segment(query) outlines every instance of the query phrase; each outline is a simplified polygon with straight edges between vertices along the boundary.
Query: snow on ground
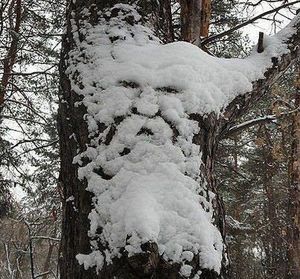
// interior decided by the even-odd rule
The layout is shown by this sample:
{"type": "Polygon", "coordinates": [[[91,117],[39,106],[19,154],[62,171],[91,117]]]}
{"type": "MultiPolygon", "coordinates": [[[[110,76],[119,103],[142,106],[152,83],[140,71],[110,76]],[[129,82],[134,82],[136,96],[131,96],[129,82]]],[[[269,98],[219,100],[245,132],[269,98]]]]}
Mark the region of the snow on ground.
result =
{"type": "Polygon", "coordinates": [[[219,59],[210,56],[195,46],[184,42],[179,42],[163,45],[154,36],[150,30],[138,23],[140,17],[132,6],[117,4],[114,11],[107,11],[106,17],[116,14],[108,21],[103,18],[99,25],[94,28],[85,22],[85,27],[80,31],[85,33],[86,39],[80,43],[77,27],[73,24],[73,34],[78,47],[70,53],[68,73],[71,78],[76,72],[77,81],[72,84],[73,90],[84,97],[82,103],[87,107],[87,120],[91,141],[87,150],[74,158],[74,162],[80,165],[78,174],[80,179],[88,179],[88,190],[94,194],[94,208],[89,217],[91,221],[90,234],[93,251],[90,255],[79,254],[76,259],[87,268],[95,265],[99,271],[105,263],[110,263],[114,257],[119,257],[121,248],[125,248],[129,256],[142,251],[140,245],[148,241],[157,242],[160,254],[169,261],[182,263],[181,273],[187,277],[192,273],[189,263],[195,256],[199,257],[201,267],[220,271],[223,247],[222,238],[217,228],[213,225],[212,206],[213,194],[207,190],[205,182],[200,172],[201,159],[201,151],[198,146],[192,143],[192,137],[199,132],[198,124],[189,118],[188,114],[195,113],[203,115],[211,112],[222,113],[222,109],[238,95],[251,91],[253,81],[264,77],[264,73],[271,64],[271,57],[280,55],[288,51],[283,41],[294,31],[291,26],[276,36],[265,39],[265,51],[259,54],[254,51],[252,55],[245,59],[219,59]],[[114,135],[108,146],[104,141],[105,137],[115,129],[114,135]],[[97,134],[99,123],[104,123],[107,127],[101,135],[97,134]],[[99,240],[107,248],[103,253],[98,250],[97,244],[99,240]],[[174,141],[174,127],[180,133],[174,141]],[[86,165],[82,164],[83,158],[87,158],[91,161],[86,165]],[[114,125],[116,118],[121,119],[119,125],[114,125]],[[104,229],[99,233],[96,229],[100,227],[104,229]]]}

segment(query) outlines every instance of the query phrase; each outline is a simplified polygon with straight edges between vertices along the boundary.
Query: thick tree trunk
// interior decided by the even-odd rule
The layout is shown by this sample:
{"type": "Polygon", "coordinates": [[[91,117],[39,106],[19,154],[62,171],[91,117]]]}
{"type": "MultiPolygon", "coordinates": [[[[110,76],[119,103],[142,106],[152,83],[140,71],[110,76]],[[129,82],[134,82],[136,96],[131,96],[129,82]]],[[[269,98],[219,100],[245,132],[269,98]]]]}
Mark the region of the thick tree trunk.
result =
{"type": "Polygon", "coordinates": [[[288,236],[288,243],[289,262],[290,268],[288,278],[293,279],[300,278],[300,114],[299,110],[300,104],[300,66],[298,66],[298,75],[297,79],[296,84],[295,106],[297,109],[293,116],[292,144],[292,152],[290,168],[291,179],[290,194],[290,201],[289,214],[291,222],[289,229],[288,236]]]}
{"type": "MultiPolygon", "coordinates": [[[[95,7],[91,3],[77,0],[76,2],[70,1],[67,16],[67,33],[63,40],[60,69],[61,77],[61,83],[58,126],[60,138],[60,148],[61,164],[60,181],[64,195],[62,236],[60,266],[61,278],[79,279],[100,278],[116,278],[120,279],[141,278],[183,278],[180,272],[181,264],[167,263],[159,253],[156,243],[147,243],[142,247],[143,253],[130,257],[124,252],[120,258],[113,260],[112,264],[104,266],[98,275],[92,269],[84,270],[83,266],[80,266],[75,258],[77,254],[82,253],[86,254],[90,253],[90,244],[88,235],[89,225],[88,215],[91,211],[92,197],[86,190],[86,181],[79,181],[77,172],[79,167],[72,163],[75,156],[84,151],[89,142],[87,126],[84,117],[86,110],[83,105],[76,105],[81,99],[79,95],[72,90],[70,77],[66,74],[68,54],[76,45],[71,31],[75,24],[80,31],[80,12],[85,7],[92,10],[89,20],[92,24],[97,24],[97,10],[103,9],[103,4],[97,2],[95,7]]],[[[204,178],[208,183],[208,189],[215,191],[214,164],[214,158],[218,128],[217,116],[212,115],[204,120],[200,115],[192,115],[189,117],[199,123],[200,131],[194,138],[193,142],[198,145],[203,152],[203,168],[204,178]]],[[[215,212],[216,221],[224,231],[224,222],[222,205],[217,197],[215,207],[220,209],[215,212]]],[[[210,279],[221,278],[218,274],[211,270],[202,269],[201,278],[210,279]]],[[[189,264],[194,268],[191,278],[200,270],[199,257],[195,257],[189,264]]],[[[113,131],[107,134],[104,142],[109,145],[114,135],[113,131]]],[[[115,131],[121,122],[117,120],[113,126],[115,131]]],[[[173,128],[175,142],[179,133],[173,128]]],[[[99,133],[103,132],[104,127],[99,125],[99,133]]],[[[76,76],[72,76],[73,81],[78,84],[76,76]]],[[[79,41],[83,38],[79,31],[79,41]]],[[[110,6],[115,3],[105,3],[110,6]]],[[[106,175],[99,173],[104,177],[106,175]]]]}
{"type": "Polygon", "coordinates": [[[85,108],[82,106],[76,106],[75,103],[81,100],[80,96],[72,91],[69,78],[66,73],[68,53],[74,46],[74,43],[71,30],[70,15],[72,8],[67,11],[67,31],[63,40],[60,67],[60,89],[58,119],[58,130],[60,141],[60,152],[61,164],[59,180],[60,186],[63,190],[62,221],[62,236],[59,261],[61,278],[93,278],[94,271],[90,270],[86,270],[76,262],[75,256],[80,252],[90,252],[90,245],[88,235],[89,224],[88,215],[91,210],[91,198],[90,193],[86,191],[86,181],[80,181],[77,176],[78,167],[73,162],[73,158],[81,151],[85,150],[88,139],[88,134],[86,124],[84,120],[85,108]]]}
{"type": "MultiPolygon", "coordinates": [[[[61,278],[80,279],[100,278],[111,279],[115,278],[120,279],[131,279],[152,278],[167,279],[184,278],[180,273],[180,265],[166,262],[158,252],[158,246],[154,243],[148,243],[142,247],[145,253],[136,255],[130,258],[124,253],[121,258],[114,260],[112,264],[103,268],[97,276],[91,269],[85,271],[78,263],[75,257],[78,253],[89,253],[90,246],[87,231],[89,227],[88,213],[90,212],[92,202],[91,197],[85,189],[86,185],[78,180],[75,165],[72,165],[72,161],[79,147],[83,152],[84,148],[84,139],[86,139],[87,129],[83,119],[83,112],[78,108],[74,108],[74,101],[78,98],[76,94],[70,90],[69,85],[63,90],[64,98],[67,102],[61,102],[60,107],[59,129],[61,140],[61,146],[62,166],[60,179],[64,189],[64,193],[65,197],[63,222],[62,243],[61,252],[63,256],[60,261],[61,278]],[[73,119],[74,121],[67,121],[63,119],[73,119]]],[[[199,115],[190,115],[195,120],[197,120],[201,129],[199,134],[195,135],[194,142],[200,145],[203,151],[203,155],[202,159],[204,163],[202,171],[205,173],[211,189],[215,191],[215,179],[213,174],[214,168],[214,156],[216,144],[216,134],[217,128],[216,117],[212,116],[204,121],[199,115]]],[[[216,221],[224,233],[224,220],[223,205],[217,197],[215,206],[216,210],[215,215],[216,221]]],[[[203,270],[200,278],[207,279],[212,279],[221,278],[218,274],[210,270],[203,270]]],[[[194,261],[190,263],[195,269],[195,274],[199,269],[199,263],[196,256],[194,261]]],[[[104,141],[111,141],[110,134],[104,141]]],[[[63,74],[62,79],[69,84],[63,74]]],[[[223,270],[223,276],[225,273],[225,264],[223,270]]]]}

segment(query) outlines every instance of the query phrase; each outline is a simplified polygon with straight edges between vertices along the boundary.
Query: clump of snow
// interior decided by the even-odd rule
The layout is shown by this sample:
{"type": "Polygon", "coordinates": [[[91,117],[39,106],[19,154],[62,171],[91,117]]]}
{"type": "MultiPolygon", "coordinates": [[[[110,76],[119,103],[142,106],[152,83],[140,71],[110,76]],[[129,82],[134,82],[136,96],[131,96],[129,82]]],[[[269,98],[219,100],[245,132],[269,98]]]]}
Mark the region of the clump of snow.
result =
{"type": "Polygon", "coordinates": [[[183,276],[188,277],[189,277],[192,271],[192,266],[188,265],[185,264],[184,266],[183,264],[180,270],[180,272],[183,276]]]}
{"type": "Polygon", "coordinates": [[[129,256],[142,252],[141,244],[149,241],[158,243],[159,252],[167,261],[182,263],[181,272],[184,276],[189,277],[193,268],[187,263],[199,256],[200,267],[220,272],[223,247],[222,236],[213,224],[212,207],[213,193],[207,190],[204,178],[200,172],[201,160],[201,149],[191,141],[199,131],[198,123],[190,119],[189,114],[194,113],[203,115],[210,112],[221,113],[223,108],[237,96],[251,90],[253,81],[264,77],[264,73],[271,64],[271,57],[285,53],[287,49],[282,39],[287,33],[268,41],[262,54],[254,53],[247,59],[219,59],[210,56],[192,44],[181,42],[162,45],[149,30],[138,22],[140,18],[134,7],[120,3],[112,9],[106,11],[96,27],[84,22],[81,31],[74,25],[72,29],[77,47],[69,53],[68,70],[74,91],[84,97],[81,103],[86,106],[87,112],[86,119],[90,135],[90,143],[85,152],[78,154],[72,161],[80,166],[78,175],[79,179],[87,179],[88,185],[87,190],[94,194],[94,208],[89,216],[91,223],[89,234],[94,251],[89,255],[78,254],[77,259],[86,269],[95,265],[99,271],[105,263],[109,265],[114,257],[119,257],[121,249],[125,248],[129,256]],[[96,242],[107,248],[105,251],[99,252],[96,242]],[[97,133],[100,123],[106,127],[101,134],[97,133]],[[108,145],[105,140],[113,131],[113,136],[108,145]],[[80,41],[78,31],[85,35],[85,40],[80,41]],[[83,165],[86,157],[90,163],[83,165]],[[178,132],[175,140],[174,129],[178,132]],[[118,10],[117,16],[112,12],[118,10]],[[98,233],[99,226],[103,230],[98,233]]]}
{"type": "Polygon", "coordinates": [[[67,202],[71,202],[75,200],[74,196],[71,196],[67,198],[66,201],[67,202]]]}
{"type": "Polygon", "coordinates": [[[200,271],[196,272],[198,273],[192,278],[195,279],[200,279],[200,275],[203,273],[200,271]]]}
{"type": "Polygon", "coordinates": [[[88,255],[80,254],[77,255],[76,258],[78,260],[79,264],[84,266],[85,270],[86,270],[92,266],[96,266],[97,271],[101,269],[103,265],[104,259],[104,258],[100,251],[93,251],[92,253],[88,255]]]}

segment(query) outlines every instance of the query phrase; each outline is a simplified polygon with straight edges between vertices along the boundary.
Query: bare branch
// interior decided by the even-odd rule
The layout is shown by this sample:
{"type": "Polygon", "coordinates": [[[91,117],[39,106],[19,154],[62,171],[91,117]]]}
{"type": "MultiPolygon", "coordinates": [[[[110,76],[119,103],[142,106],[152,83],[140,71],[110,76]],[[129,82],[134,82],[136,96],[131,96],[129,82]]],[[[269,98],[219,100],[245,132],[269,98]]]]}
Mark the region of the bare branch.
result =
{"type": "Polygon", "coordinates": [[[23,152],[19,154],[16,158],[18,158],[23,155],[30,152],[38,150],[44,148],[49,147],[59,142],[58,138],[57,140],[55,140],[47,144],[39,146],[36,146],[36,147],[23,152]]]}
{"type": "Polygon", "coordinates": [[[51,271],[48,271],[35,275],[34,279],[35,278],[37,278],[42,277],[51,273],[53,273],[51,271]]]}
{"type": "Polygon", "coordinates": [[[60,240],[61,239],[52,237],[46,236],[32,236],[31,239],[34,240],[38,239],[49,240],[57,242],[60,242],[60,240]]]}

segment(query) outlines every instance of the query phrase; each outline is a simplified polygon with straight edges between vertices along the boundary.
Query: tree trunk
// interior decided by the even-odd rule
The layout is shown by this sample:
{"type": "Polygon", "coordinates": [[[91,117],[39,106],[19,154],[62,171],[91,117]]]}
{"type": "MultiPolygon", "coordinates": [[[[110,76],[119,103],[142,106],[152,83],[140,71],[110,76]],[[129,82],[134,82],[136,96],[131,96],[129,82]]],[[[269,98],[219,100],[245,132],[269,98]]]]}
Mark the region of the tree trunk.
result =
{"type": "MultiPolygon", "coordinates": [[[[91,210],[91,194],[85,190],[87,186],[85,181],[80,181],[77,176],[78,166],[73,163],[73,158],[81,151],[85,150],[88,139],[88,134],[86,124],[84,118],[85,110],[83,106],[75,106],[75,103],[81,100],[79,95],[72,91],[69,78],[66,73],[68,53],[74,46],[70,23],[71,11],[75,9],[73,1],[69,1],[71,6],[67,13],[67,31],[62,43],[62,49],[60,67],[60,87],[58,121],[58,130],[60,141],[60,152],[61,164],[59,180],[60,187],[63,191],[62,218],[62,236],[59,261],[61,278],[94,278],[94,270],[86,270],[76,262],[75,256],[80,252],[86,253],[90,252],[90,245],[88,235],[89,224],[88,215],[91,210]]],[[[79,4],[76,8],[80,8],[79,4]]]]}
{"type": "Polygon", "coordinates": [[[172,19],[171,2],[170,0],[160,0],[158,1],[153,1],[154,6],[153,9],[153,19],[152,17],[153,24],[155,31],[155,35],[161,39],[164,43],[169,43],[174,41],[174,31],[172,19]]]}
{"type": "Polygon", "coordinates": [[[291,221],[288,234],[288,241],[289,249],[288,251],[290,268],[289,271],[289,277],[287,278],[293,279],[300,278],[300,114],[299,110],[300,104],[300,79],[299,64],[298,67],[298,73],[297,80],[295,84],[296,85],[295,106],[297,109],[293,116],[292,143],[292,153],[290,167],[291,180],[290,193],[290,200],[289,215],[291,221]]]}
{"type": "Polygon", "coordinates": [[[19,34],[21,22],[22,8],[22,0],[18,0],[16,1],[11,1],[9,9],[10,17],[10,21],[13,26],[10,26],[14,32],[11,36],[11,42],[7,52],[6,56],[3,60],[3,74],[1,79],[0,90],[0,113],[2,112],[7,88],[10,80],[13,67],[16,61],[17,54],[18,48],[19,34]],[[13,19],[13,15],[15,18],[13,19]]]}
{"type": "Polygon", "coordinates": [[[202,7],[201,0],[182,0],[180,1],[181,9],[181,30],[182,40],[193,43],[193,42],[198,41],[200,37],[201,21],[201,17],[202,7]]]}
{"type": "Polygon", "coordinates": [[[209,31],[210,22],[211,16],[211,0],[202,0],[202,6],[201,17],[200,32],[200,36],[203,37],[208,37],[209,31]]]}
{"type": "Polygon", "coordinates": [[[262,126],[261,129],[263,134],[262,134],[265,144],[262,148],[263,169],[264,169],[263,177],[262,181],[266,197],[265,202],[264,218],[268,225],[266,229],[266,233],[263,239],[266,256],[265,266],[266,268],[266,278],[275,279],[280,279],[284,277],[287,269],[286,256],[286,249],[285,240],[283,240],[281,223],[277,220],[280,213],[277,208],[278,198],[276,196],[278,185],[274,179],[278,170],[278,164],[272,153],[274,146],[271,135],[266,126],[262,126]]]}
{"type": "MultiPolygon", "coordinates": [[[[97,23],[97,10],[103,9],[103,4],[96,2],[96,6],[92,6],[91,2],[78,1],[70,1],[67,16],[67,33],[63,40],[60,69],[61,77],[61,83],[58,126],[60,141],[61,170],[59,179],[64,192],[62,236],[60,266],[61,278],[77,279],[82,278],[116,278],[120,279],[141,278],[183,278],[180,272],[181,264],[166,262],[160,254],[156,243],[145,243],[141,249],[145,252],[129,257],[124,251],[120,258],[113,260],[112,264],[105,265],[98,274],[92,269],[85,270],[74,257],[80,253],[87,254],[91,252],[88,234],[89,226],[88,214],[91,212],[92,196],[85,190],[87,186],[85,180],[81,181],[77,178],[78,165],[72,163],[74,156],[86,150],[86,146],[89,142],[87,125],[84,117],[86,110],[83,105],[76,105],[82,98],[71,89],[71,79],[80,86],[85,86],[76,81],[76,75],[69,77],[66,73],[69,52],[77,46],[73,36],[71,22],[74,17],[79,31],[80,29],[80,12],[85,7],[92,11],[89,20],[93,25],[97,23]]],[[[215,179],[213,174],[214,166],[214,158],[218,128],[217,116],[213,115],[207,118],[194,114],[189,117],[199,123],[200,132],[194,136],[193,142],[201,147],[202,153],[204,179],[208,182],[208,190],[215,191],[215,179]]],[[[201,269],[198,257],[194,257],[190,265],[194,268],[191,277],[201,270],[201,278],[210,279],[221,278],[214,270],[201,269]]],[[[217,224],[224,229],[223,208],[218,196],[214,207],[218,209],[214,214],[217,224]]],[[[114,135],[113,129],[103,141],[109,145],[114,135]]],[[[173,128],[174,143],[180,133],[173,128]]],[[[116,131],[122,120],[116,120],[113,126],[116,131]]],[[[103,132],[105,125],[99,125],[99,133],[103,132]]],[[[83,35],[79,33],[78,39],[81,40],[83,35]]],[[[106,174],[99,173],[103,178],[106,174]]],[[[115,3],[105,3],[110,6],[115,3]]]]}
{"type": "Polygon", "coordinates": [[[195,44],[200,46],[200,37],[208,37],[208,33],[209,29],[211,13],[211,0],[180,0],[181,10],[181,28],[182,40],[195,44]]]}
{"type": "MultiPolygon", "coordinates": [[[[56,244],[50,241],[52,240],[49,240],[49,246],[46,258],[43,265],[43,272],[45,272],[45,273],[49,271],[51,267],[51,261],[53,252],[56,245],[54,245],[56,244]]],[[[54,229],[51,235],[50,236],[54,238],[57,236],[57,219],[55,215],[53,218],[54,225],[54,229]]],[[[42,278],[43,279],[47,279],[48,275],[49,274],[45,274],[42,278]]]]}

